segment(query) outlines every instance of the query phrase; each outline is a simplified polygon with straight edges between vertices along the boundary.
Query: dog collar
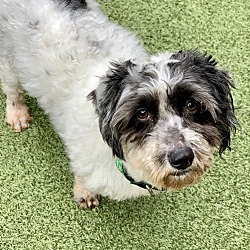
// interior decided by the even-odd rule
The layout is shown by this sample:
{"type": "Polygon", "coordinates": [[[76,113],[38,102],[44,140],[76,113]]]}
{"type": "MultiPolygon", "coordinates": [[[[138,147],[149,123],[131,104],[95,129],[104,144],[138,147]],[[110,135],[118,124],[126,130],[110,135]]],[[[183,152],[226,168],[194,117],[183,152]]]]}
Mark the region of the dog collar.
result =
{"type": "Polygon", "coordinates": [[[150,195],[152,196],[154,195],[153,188],[154,190],[158,190],[158,189],[154,187],[150,184],[142,181],[141,182],[137,182],[126,172],[124,168],[121,160],[117,157],[116,158],[116,166],[117,168],[130,183],[131,184],[135,185],[141,187],[139,188],[147,189],[150,195]]]}

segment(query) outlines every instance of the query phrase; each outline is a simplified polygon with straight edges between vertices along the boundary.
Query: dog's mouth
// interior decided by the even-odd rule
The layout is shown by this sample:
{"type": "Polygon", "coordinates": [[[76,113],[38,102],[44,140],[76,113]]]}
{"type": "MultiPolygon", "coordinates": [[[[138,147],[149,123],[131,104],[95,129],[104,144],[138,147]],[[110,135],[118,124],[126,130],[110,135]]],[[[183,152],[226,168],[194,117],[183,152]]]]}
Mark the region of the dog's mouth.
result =
{"type": "Polygon", "coordinates": [[[183,176],[190,172],[192,170],[181,170],[177,171],[169,175],[176,177],[174,176],[178,177],[183,176]]]}
{"type": "Polygon", "coordinates": [[[197,183],[203,175],[204,171],[199,171],[195,169],[190,168],[190,169],[181,170],[175,171],[163,177],[163,181],[159,183],[159,187],[160,187],[164,190],[178,190],[186,186],[188,186],[197,183]]]}

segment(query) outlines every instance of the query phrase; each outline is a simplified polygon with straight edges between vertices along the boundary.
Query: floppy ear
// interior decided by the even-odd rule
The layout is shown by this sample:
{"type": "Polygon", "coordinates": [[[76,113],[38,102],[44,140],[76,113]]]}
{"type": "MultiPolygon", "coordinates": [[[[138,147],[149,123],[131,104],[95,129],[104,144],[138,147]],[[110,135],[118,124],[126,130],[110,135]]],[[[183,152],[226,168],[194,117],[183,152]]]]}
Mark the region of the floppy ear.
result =
{"type": "Polygon", "coordinates": [[[235,132],[238,125],[238,123],[234,113],[234,105],[232,96],[231,92],[231,88],[235,88],[233,80],[230,75],[226,71],[218,69],[216,66],[217,62],[213,58],[212,56],[200,53],[196,50],[188,50],[183,52],[181,51],[178,53],[173,55],[171,59],[176,59],[184,62],[185,67],[191,71],[191,74],[198,74],[199,76],[206,85],[206,87],[210,90],[210,94],[214,97],[218,105],[218,109],[216,112],[217,116],[217,120],[215,125],[220,133],[220,137],[219,154],[221,155],[228,147],[229,151],[230,149],[231,132],[235,132]]]}
{"type": "Polygon", "coordinates": [[[234,111],[234,105],[233,98],[231,92],[231,88],[235,88],[234,82],[230,75],[226,71],[218,69],[216,66],[217,62],[211,57],[213,56],[209,56],[203,55],[205,63],[204,66],[203,76],[209,84],[211,91],[212,96],[214,97],[218,104],[217,119],[216,125],[218,129],[220,134],[220,139],[219,152],[220,156],[227,148],[231,151],[230,144],[231,136],[231,132],[236,132],[236,128],[238,124],[234,111]]]}
{"type": "Polygon", "coordinates": [[[111,67],[107,72],[105,76],[101,77],[99,85],[96,90],[92,91],[88,96],[88,99],[92,101],[99,119],[99,125],[100,131],[104,141],[112,148],[113,154],[120,158],[124,160],[124,157],[122,147],[120,140],[121,135],[117,129],[112,127],[111,124],[112,119],[117,109],[117,105],[124,90],[127,86],[131,84],[130,79],[133,73],[133,68],[137,66],[130,61],[126,61],[121,63],[117,62],[112,62],[111,67]]]}
{"type": "Polygon", "coordinates": [[[235,112],[233,99],[230,88],[235,88],[233,81],[229,74],[225,71],[217,69],[213,76],[209,75],[208,77],[210,82],[213,89],[213,95],[218,103],[219,111],[217,115],[218,119],[217,120],[217,127],[220,133],[221,137],[221,143],[219,147],[219,154],[221,155],[227,148],[231,151],[230,144],[231,136],[231,132],[236,132],[236,128],[238,124],[234,111],[235,112]]]}
{"type": "MultiPolygon", "coordinates": [[[[235,111],[234,106],[233,98],[231,92],[231,88],[235,88],[234,82],[232,78],[229,73],[216,67],[217,62],[213,59],[211,55],[207,56],[205,53],[202,57],[200,67],[203,68],[202,73],[203,76],[206,80],[211,91],[212,96],[214,97],[218,104],[217,119],[216,125],[220,133],[220,137],[219,154],[221,155],[227,148],[231,151],[230,144],[231,136],[231,132],[236,132],[236,128],[238,124],[234,111],[235,111]]],[[[198,59],[195,64],[199,65],[198,59]]]]}

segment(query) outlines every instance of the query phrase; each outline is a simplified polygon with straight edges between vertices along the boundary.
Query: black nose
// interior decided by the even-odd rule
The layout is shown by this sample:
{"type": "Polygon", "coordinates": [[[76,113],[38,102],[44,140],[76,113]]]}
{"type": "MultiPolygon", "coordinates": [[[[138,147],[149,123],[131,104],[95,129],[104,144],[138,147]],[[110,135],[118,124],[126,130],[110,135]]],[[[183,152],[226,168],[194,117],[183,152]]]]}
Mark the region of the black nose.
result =
{"type": "Polygon", "coordinates": [[[192,149],[189,147],[182,147],[175,149],[168,153],[168,159],[169,161],[172,166],[173,167],[180,170],[183,170],[187,168],[192,164],[194,157],[194,155],[192,149]]]}

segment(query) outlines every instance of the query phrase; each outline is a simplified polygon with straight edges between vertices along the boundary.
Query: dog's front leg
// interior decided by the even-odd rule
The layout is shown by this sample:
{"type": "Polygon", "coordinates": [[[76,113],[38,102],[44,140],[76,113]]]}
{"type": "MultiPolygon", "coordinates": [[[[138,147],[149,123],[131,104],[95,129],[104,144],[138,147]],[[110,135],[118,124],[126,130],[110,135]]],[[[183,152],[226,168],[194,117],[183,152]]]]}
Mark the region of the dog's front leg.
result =
{"type": "Polygon", "coordinates": [[[28,108],[24,102],[22,94],[17,94],[13,99],[8,95],[7,94],[6,103],[6,120],[5,118],[6,123],[8,123],[15,132],[21,132],[29,127],[31,120],[31,118],[29,114],[28,108]]]}
{"type": "Polygon", "coordinates": [[[1,83],[3,91],[6,95],[6,118],[5,120],[11,127],[15,132],[21,132],[29,127],[30,121],[31,123],[31,118],[29,114],[29,110],[27,106],[24,101],[23,91],[22,87],[19,83],[17,78],[15,74],[11,69],[6,59],[0,58],[0,75],[1,83]]]}
{"type": "Polygon", "coordinates": [[[74,198],[80,208],[86,209],[90,208],[91,209],[99,206],[100,204],[101,196],[97,194],[95,194],[91,192],[85,188],[83,182],[81,178],[77,176],[75,176],[73,192],[74,192],[74,198]]]}

